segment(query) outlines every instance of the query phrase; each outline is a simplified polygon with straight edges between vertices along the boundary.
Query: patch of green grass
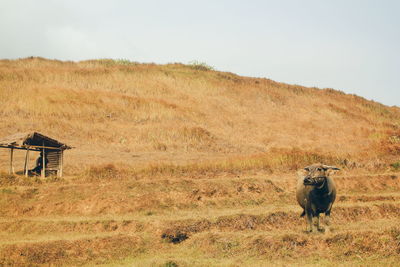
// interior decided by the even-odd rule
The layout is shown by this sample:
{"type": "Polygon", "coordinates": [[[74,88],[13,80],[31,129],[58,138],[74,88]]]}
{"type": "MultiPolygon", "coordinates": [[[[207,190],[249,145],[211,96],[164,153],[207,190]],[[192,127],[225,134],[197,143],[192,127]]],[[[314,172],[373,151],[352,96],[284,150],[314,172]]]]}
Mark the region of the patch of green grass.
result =
{"type": "Polygon", "coordinates": [[[119,65],[128,65],[128,66],[132,65],[136,65],[139,63],[135,62],[125,59],[117,59],[113,61],[115,62],[115,63],[119,65]]]}
{"type": "Polygon", "coordinates": [[[169,261],[164,264],[160,266],[164,267],[178,267],[178,264],[173,261],[169,261]]]}
{"type": "Polygon", "coordinates": [[[398,162],[395,162],[391,164],[390,163],[391,168],[395,170],[395,171],[399,171],[400,169],[400,161],[396,161],[398,162]]]}
{"type": "Polygon", "coordinates": [[[131,61],[126,59],[100,59],[96,61],[102,65],[107,66],[118,66],[116,65],[125,66],[134,66],[139,64],[136,62],[131,61]]]}
{"type": "Polygon", "coordinates": [[[209,65],[204,62],[196,61],[198,60],[192,60],[194,61],[190,61],[188,64],[189,67],[196,70],[209,71],[214,70],[214,67],[213,67],[209,65]]]}
{"type": "Polygon", "coordinates": [[[148,211],[146,212],[145,213],[146,216],[151,216],[155,214],[153,211],[148,211]]]}
{"type": "Polygon", "coordinates": [[[380,140],[386,137],[387,136],[383,133],[379,132],[375,132],[371,133],[368,137],[370,139],[376,140],[380,140]]]}
{"type": "Polygon", "coordinates": [[[266,201],[265,198],[260,198],[258,199],[245,199],[242,203],[243,205],[248,206],[259,206],[261,205],[266,201]]]}
{"type": "Polygon", "coordinates": [[[17,193],[13,190],[9,188],[2,188],[0,191],[0,193],[5,194],[15,194],[17,193]]]}

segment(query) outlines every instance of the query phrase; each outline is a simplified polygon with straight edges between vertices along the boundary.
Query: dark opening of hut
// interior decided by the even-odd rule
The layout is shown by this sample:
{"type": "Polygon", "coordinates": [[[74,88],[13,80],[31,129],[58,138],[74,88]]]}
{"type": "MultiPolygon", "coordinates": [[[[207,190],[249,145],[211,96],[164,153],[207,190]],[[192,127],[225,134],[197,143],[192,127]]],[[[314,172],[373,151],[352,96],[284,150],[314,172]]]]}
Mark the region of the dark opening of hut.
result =
{"type": "Polygon", "coordinates": [[[63,167],[63,156],[64,150],[71,149],[72,147],[46,136],[36,132],[30,133],[19,133],[0,139],[0,148],[5,148],[10,150],[10,161],[9,170],[10,174],[15,173],[14,168],[14,150],[26,150],[25,160],[23,173],[27,176],[30,175],[41,175],[42,177],[53,174],[57,174],[57,176],[62,177],[63,167]],[[32,151],[40,152],[40,156],[36,161],[36,165],[33,169],[29,169],[30,153],[32,151]]]}

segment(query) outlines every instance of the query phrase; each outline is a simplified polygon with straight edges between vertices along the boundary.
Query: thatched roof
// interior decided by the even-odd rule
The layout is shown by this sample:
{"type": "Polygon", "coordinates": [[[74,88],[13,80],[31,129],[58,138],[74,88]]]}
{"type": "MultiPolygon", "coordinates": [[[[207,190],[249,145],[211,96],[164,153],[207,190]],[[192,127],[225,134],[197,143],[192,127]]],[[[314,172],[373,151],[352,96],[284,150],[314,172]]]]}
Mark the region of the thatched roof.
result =
{"type": "Polygon", "coordinates": [[[64,150],[73,148],[67,145],[56,140],[36,132],[31,132],[29,133],[17,133],[4,138],[0,139],[0,146],[5,147],[26,148],[30,146],[36,147],[34,146],[40,147],[44,146],[48,148],[52,148],[64,150]]]}

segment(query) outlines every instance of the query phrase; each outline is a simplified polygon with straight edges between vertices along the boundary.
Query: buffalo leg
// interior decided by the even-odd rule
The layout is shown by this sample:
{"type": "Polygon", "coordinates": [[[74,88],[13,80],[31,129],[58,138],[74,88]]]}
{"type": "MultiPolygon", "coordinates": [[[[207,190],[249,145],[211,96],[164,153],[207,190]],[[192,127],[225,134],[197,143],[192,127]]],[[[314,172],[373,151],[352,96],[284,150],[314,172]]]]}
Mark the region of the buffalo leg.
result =
{"type": "Polygon", "coordinates": [[[320,215],[318,212],[316,216],[317,225],[317,229],[318,231],[322,231],[323,229],[322,227],[321,229],[320,222],[320,215]]]}
{"type": "Polygon", "coordinates": [[[325,214],[324,221],[326,226],[325,231],[325,232],[329,232],[330,231],[329,226],[330,228],[330,210],[326,211],[325,214]]]}
{"type": "Polygon", "coordinates": [[[311,212],[306,212],[307,222],[307,227],[308,225],[307,230],[308,232],[312,232],[314,231],[313,216],[311,212]]]}
{"type": "Polygon", "coordinates": [[[306,198],[305,201],[305,211],[307,223],[307,227],[306,231],[309,232],[313,232],[315,231],[314,227],[313,220],[314,215],[312,205],[306,198]]]}

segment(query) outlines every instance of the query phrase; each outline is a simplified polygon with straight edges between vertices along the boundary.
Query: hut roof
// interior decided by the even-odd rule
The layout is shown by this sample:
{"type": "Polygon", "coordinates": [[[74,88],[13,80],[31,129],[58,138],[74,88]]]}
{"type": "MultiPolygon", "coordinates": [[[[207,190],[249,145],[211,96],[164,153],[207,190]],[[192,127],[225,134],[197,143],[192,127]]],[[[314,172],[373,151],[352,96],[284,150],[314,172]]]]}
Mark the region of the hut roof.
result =
{"type": "Polygon", "coordinates": [[[31,146],[43,147],[59,149],[64,150],[73,148],[67,145],[56,140],[41,134],[37,132],[29,132],[27,133],[17,133],[4,138],[0,140],[0,146],[5,147],[18,147],[23,148],[31,146]]]}

